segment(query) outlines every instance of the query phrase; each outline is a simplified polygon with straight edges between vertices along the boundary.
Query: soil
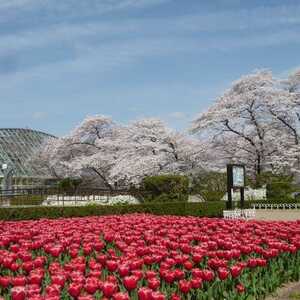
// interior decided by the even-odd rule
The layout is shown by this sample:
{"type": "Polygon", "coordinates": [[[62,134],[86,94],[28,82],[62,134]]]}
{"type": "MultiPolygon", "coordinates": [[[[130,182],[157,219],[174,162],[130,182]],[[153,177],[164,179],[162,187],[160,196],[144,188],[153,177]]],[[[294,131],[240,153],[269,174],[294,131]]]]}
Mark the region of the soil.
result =
{"type": "Polygon", "coordinates": [[[295,282],[297,283],[291,283],[285,284],[282,288],[278,289],[274,295],[269,296],[264,300],[300,300],[300,282],[295,282]]]}

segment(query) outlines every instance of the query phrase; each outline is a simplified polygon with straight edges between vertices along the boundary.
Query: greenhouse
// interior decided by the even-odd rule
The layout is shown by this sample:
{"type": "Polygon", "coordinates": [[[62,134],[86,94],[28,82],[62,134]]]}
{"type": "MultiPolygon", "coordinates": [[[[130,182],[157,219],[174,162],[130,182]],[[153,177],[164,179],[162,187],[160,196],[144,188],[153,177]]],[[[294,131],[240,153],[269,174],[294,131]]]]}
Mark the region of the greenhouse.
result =
{"type": "Polygon", "coordinates": [[[30,129],[12,128],[7,128],[1,129],[0,127],[0,187],[2,190],[9,189],[30,188],[45,185],[51,178],[49,174],[41,173],[41,171],[37,169],[31,161],[35,154],[43,145],[47,140],[55,138],[54,136],[46,133],[30,129]]]}

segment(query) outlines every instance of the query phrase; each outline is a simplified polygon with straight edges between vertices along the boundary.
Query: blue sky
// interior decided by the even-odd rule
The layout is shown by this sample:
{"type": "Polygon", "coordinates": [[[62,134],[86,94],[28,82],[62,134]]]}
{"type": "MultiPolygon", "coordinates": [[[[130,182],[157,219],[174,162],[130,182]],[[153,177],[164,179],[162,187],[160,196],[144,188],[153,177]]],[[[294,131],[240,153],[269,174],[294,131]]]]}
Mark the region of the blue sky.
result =
{"type": "Polygon", "coordinates": [[[124,123],[141,117],[160,117],[177,129],[185,129],[198,112],[206,109],[233,81],[242,75],[261,68],[272,69],[277,76],[284,76],[300,65],[300,0],[294,0],[105,0],[0,0],[0,127],[28,127],[45,131],[58,135],[65,135],[87,115],[101,114],[110,115],[116,120],[124,123]]]}

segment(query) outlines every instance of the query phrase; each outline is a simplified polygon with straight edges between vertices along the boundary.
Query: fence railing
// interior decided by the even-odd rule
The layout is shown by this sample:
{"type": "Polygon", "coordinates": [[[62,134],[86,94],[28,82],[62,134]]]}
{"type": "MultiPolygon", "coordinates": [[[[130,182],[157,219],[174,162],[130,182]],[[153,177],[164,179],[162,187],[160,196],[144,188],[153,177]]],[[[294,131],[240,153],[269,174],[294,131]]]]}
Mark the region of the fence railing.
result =
{"type": "Polygon", "coordinates": [[[272,209],[270,210],[277,209],[300,209],[300,203],[256,203],[251,205],[251,207],[255,209],[272,209]]]}

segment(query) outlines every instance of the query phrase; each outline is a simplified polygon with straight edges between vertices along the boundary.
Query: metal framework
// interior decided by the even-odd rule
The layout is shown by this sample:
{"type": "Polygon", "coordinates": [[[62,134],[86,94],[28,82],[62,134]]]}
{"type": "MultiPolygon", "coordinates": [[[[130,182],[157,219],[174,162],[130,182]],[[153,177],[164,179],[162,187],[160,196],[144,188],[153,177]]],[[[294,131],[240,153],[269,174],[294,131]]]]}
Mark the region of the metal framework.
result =
{"type": "Polygon", "coordinates": [[[0,187],[5,180],[5,170],[1,170],[1,166],[5,164],[12,170],[11,174],[12,178],[12,186],[18,186],[23,187],[32,185],[33,182],[50,177],[48,174],[43,173],[32,164],[30,160],[33,156],[47,140],[56,137],[52,135],[30,129],[14,128],[0,128],[0,187]]]}

